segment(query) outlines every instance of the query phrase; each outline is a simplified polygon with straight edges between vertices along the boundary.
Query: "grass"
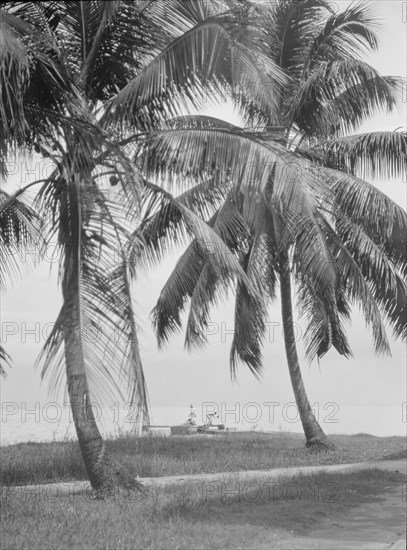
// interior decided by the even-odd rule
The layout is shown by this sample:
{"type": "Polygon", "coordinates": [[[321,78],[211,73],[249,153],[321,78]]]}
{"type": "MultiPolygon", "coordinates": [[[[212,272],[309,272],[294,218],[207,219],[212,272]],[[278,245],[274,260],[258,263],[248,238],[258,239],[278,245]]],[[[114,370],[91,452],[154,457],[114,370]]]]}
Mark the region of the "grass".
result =
{"type": "MultiPolygon", "coordinates": [[[[327,519],[334,518],[336,522],[341,518],[351,516],[356,506],[383,501],[382,492],[399,491],[405,475],[377,470],[343,474],[317,474],[273,481],[273,486],[263,491],[264,479],[255,487],[251,481],[250,489],[229,487],[235,491],[223,496],[221,490],[208,500],[204,487],[191,484],[173,487],[150,489],[146,497],[137,495],[106,500],[91,500],[85,495],[68,496],[50,499],[33,495],[15,494],[4,497],[1,506],[2,548],[63,550],[70,548],[93,549],[166,549],[255,548],[260,550],[295,547],[289,542],[296,536],[306,535],[327,519]]],[[[149,442],[151,451],[160,442],[149,442]]]]}
{"type": "MultiPolygon", "coordinates": [[[[404,457],[406,452],[405,440],[401,437],[388,437],[382,438],[360,434],[353,436],[332,435],[330,439],[338,449],[333,452],[318,454],[310,453],[304,446],[305,441],[303,435],[278,433],[271,435],[249,433],[226,436],[151,438],[146,437],[140,438],[123,437],[107,440],[106,444],[109,451],[135,475],[142,477],[250,470],[259,470],[295,466],[304,466],[359,462],[404,457]]],[[[44,443],[23,443],[0,448],[0,485],[16,485],[83,480],[87,478],[77,443],[73,441],[44,443]]]]}

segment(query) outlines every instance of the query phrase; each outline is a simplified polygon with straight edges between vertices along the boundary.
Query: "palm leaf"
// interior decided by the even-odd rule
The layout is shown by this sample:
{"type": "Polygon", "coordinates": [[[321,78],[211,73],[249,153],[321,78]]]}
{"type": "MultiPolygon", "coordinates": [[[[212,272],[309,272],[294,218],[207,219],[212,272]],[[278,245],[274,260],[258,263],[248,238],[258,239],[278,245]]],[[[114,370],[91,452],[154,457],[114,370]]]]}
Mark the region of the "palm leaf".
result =
{"type": "MultiPolygon", "coordinates": [[[[281,70],[256,47],[256,60],[249,47],[254,45],[251,32],[246,33],[246,44],[239,33],[240,41],[231,39],[229,27],[236,28],[235,20],[228,21],[220,14],[208,19],[199,18],[169,45],[129,83],[123,88],[109,104],[102,124],[114,121],[126,122],[139,129],[149,128],[190,108],[199,109],[209,100],[214,100],[217,95],[223,95],[225,91],[236,91],[235,96],[243,108],[248,102],[255,105],[258,112],[265,112],[269,118],[274,119],[277,105],[276,98],[278,94],[270,94],[270,83],[279,91],[286,80],[281,70]],[[206,53],[209,43],[211,47],[211,56],[207,57],[206,53]]],[[[184,3],[174,2],[175,7],[185,11],[184,3]]],[[[195,0],[204,9],[204,0],[195,0]]]]}
{"type": "Polygon", "coordinates": [[[6,367],[10,367],[11,365],[11,357],[10,357],[2,346],[0,346],[0,376],[4,377],[5,379],[6,375],[6,367]]]}
{"type": "Polygon", "coordinates": [[[395,337],[406,337],[407,331],[407,292],[406,276],[401,277],[398,272],[398,265],[393,263],[385,251],[383,244],[379,246],[368,237],[361,227],[354,224],[347,218],[343,217],[338,220],[336,227],[336,231],[355,260],[359,267],[361,272],[371,288],[379,307],[383,310],[393,328],[395,337]]]}
{"type": "Polygon", "coordinates": [[[248,251],[242,259],[243,267],[250,278],[261,279],[265,291],[261,299],[249,295],[243,283],[238,283],[235,296],[234,334],[230,354],[230,362],[232,377],[236,376],[238,360],[244,362],[255,376],[260,376],[262,368],[262,355],[261,351],[266,331],[267,310],[270,298],[274,298],[274,288],[276,281],[275,271],[270,263],[270,252],[269,243],[265,232],[259,231],[254,237],[248,251]]]}
{"type": "Polygon", "coordinates": [[[0,80],[1,84],[0,107],[0,175],[5,177],[7,171],[4,159],[7,157],[8,147],[7,140],[12,139],[19,143],[24,142],[26,127],[24,116],[23,99],[23,93],[16,94],[14,90],[24,90],[26,84],[29,71],[29,63],[28,52],[20,40],[13,34],[12,30],[4,20],[2,11],[0,11],[0,80]]]}
{"type": "Polygon", "coordinates": [[[407,132],[376,132],[356,135],[346,136],[327,141],[321,144],[326,153],[328,162],[333,166],[345,166],[350,173],[365,178],[371,176],[384,179],[399,178],[406,179],[407,153],[407,132]]]}
{"type": "Polygon", "coordinates": [[[278,64],[293,76],[298,76],[302,72],[304,60],[304,45],[314,38],[316,23],[326,14],[334,13],[330,3],[323,0],[307,0],[300,2],[293,0],[284,2],[275,2],[268,4],[260,5],[259,24],[264,25],[266,34],[269,38],[270,53],[278,64]]]}
{"type": "Polygon", "coordinates": [[[393,261],[399,265],[402,272],[406,273],[406,263],[404,237],[407,233],[407,215],[405,211],[387,196],[372,185],[361,179],[345,173],[321,167],[319,171],[334,194],[336,207],[353,222],[361,227],[370,238],[378,245],[383,246],[385,251],[393,261]]]}
{"type": "MultiPolygon", "coordinates": [[[[60,275],[62,279],[64,296],[70,291],[65,287],[75,280],[75,272],[78,279],[79,291],[75,296],[80,318],[81,337],[74,344],[77,353],[83,357],[91,394],[101,404],[118,397],[125,399],[122,388],[124,380],[130,397],[138,399],[144,407],[148,408],[144,377],[139,355],[134,313],[131,301],[127,264],[117,264],[117,254],[123,246],[128,236],[124,212],[117,205],[106,198],[103,192],[91,181],[67,181],[60,174],[43,187],[39,206],[50,214],[49,238],[56,233],[60,255],[60,275]],[[80,264],[80,270],[74,267],[80,264]]],[[[69,336],[70,314],[68,308],[64,305],[37,361],[42,364],[42,376],[48,378],[50,390],[55,392],[65,380],[64,371],[65,362],[63,344],[69,336]]]]}
{"type": "Polygon", "coordinates": [[[177,333],[182,327],[181,314],[185,306],[186,300],[191,297],[199,277],[206,263],[205,255],[199,246],[196,240],[194,240],[180,258],[161,291],[159,298],[152,312],[152,319],[158,342],[159,347],[168,342],[171,335],[177,333]]]}
{"type": "MultiPolygon", "coordinates": [[[[186,348],[200,347],[208,342],[206,337],[210,307],[223,302],[227,299],[227,287],[233,283],[236,277],[234,272],[228,268],[222,270],[216,267],[211,259],[216,249],[216,244],[214,250],[208,250],[207,260],[200,273],[192,292],[185,339],[186,348]]],[[[213,230],[229,248],[229,254],[238,261],[237,252],[246,240],[248,229],[246,223],[236,207],[236,197],[232,193],[223,204],[214,221],[213,230]]],[[[253,277],[249,277],[239,261],[239,271],[245,275],[237,278],[245,287],[250,295],[260,300],[258,291],[259,287],[258,282],[253,277]]]]}
{"type": "Polygon", "coordinates": [[[241,191],[245,193],[255,192],[262,193],[276,165],[281,175],[286,170],[285,178],[294,162],[305,172],[306,163],[288,151],[278,142],[262,138],[261,134],[242,130],[237,127],[221,128],[203,128],[185,127],[152,132],[138,145],[136,156],[138,165],[149,177],[154,178],[165,188],[171,189],[176,175],[183,176],[178,179],[178,187],[186,182],[185,176],[191,176],[203,170],[209,175],[216,175],[217,181],[232,181],[239,184],[241,191]]]}
{"type": "MultiPolygon", "coordinates": [[[[21,192],[10,195],[0,189],[0,291],[5,291],[7,283],[12,284],[25,267],[24,271],[32,267],[41,253],[43,243],[41,233],[41,221],[38,215],[23,197],[21,192]],[[28,256],[24,253],[30,248],[28,256]]],[[[11,358],[2,346],[0,346],[0,375],[5,377],[5,366],[11,366],[11,358]]]]}
{"type": "Polygon", "coordinates": [[[164,255],[175,247],[189,243],[190,235],[182,213],[176,204],[180,203],[184,205],[204,220],[208,220],[218,209],[222,200],[227,196],[227,191],[220,186],[214,186],[212,178],[196,185],[173,199],[168,197],[159,187],[147,185],[144,190],[142,220],[130,238],[128,244],[129,261],[140,269],[146,269],[158,263],[164,255]]]}
{"type": "MultiPolygon", "coordinates": [[[[402,96],[401,92],[404,85],[403,79],[395,77],[377,75],[372,68],[370,77],[368,65],[362,64],[367,68],[360,70],[356,67],[362,65],[360,61],[347,62],[355,66],[355,72],[352,76],[352,83],[348,82],[342,92],[340,87],[334,94],[326,94],[326,98],[314,115],[314,124],[322,130],[321,136],[333,136],[343,135],[358,128],[363,122],[380,111],[388,113],[392,111],[400,102],[402,96]]],[[[323,85],[321,84],[320,91],[323,85]]]]}
{"type": "MultiPolygon", "coordinates": [[[[161,293],[153,312],[153,321],[156,331],[159,345],[168,340],[171,333],[177,332],[181,327],[181,315],[187,300],[191,298],[190,313],[187,323],[187,328],[185,342],[188,348],[205,344],[206,338],[207,317],[210,305],[226,297],[220,294],[225,285],[224,281],[230,281],[235,274],[233,270],[226,269],[220,270],[215,267],[211,258],[216,252],[216,244],[203,248],[195,238],[189,246],[176,265],[161,293]]],[[[234,236],[238,233],[243,235],[245,231],[245,225],[232,203],[230,198],[208,223],[213,228],[213,232],[217,235],[226,243],[234,244],[234,236]]],[[[255,280],[248,289],[253,295],[252,286],[256,287],[255,280]]]]}
{"type": "Polygon", "coordinates": [[[0,189],[0,256],[1,260],[0,279],[0,290],[4,291],[8,282],[12,283],[21,272],[23,262],[25,268],[29,267],[41,253],[42,242],[41,231],[41,219],[19,192],[13,195],[9,195],[4,191],[0,189]],[[35,255],[29,254],[27,258],[24,250],[28,248],[35,249],[35,255]]]}
{"type": "Polygon", "coordinates": [[[390,353],[390,348],[382,318],[382,315],[374,293],[366,280],[358,264],[351,253],[332,229],[329,224],[325,224],[325,229],[330,236],[330,245],[340,278],[340,285],[345,291],[351,302],[359,305],[363,312],[367,326],[371,326],[375,349],[376,353],[390,353]]]}
{"type": "Polygon", "coordinates": [[[317,139],[334,135],[354,129],[356,125],[378,111],[384,109],[391,111],[400,99],[400,81],[394,78],[380,76],[377,71],[365,62],[355,59],[342,60],[324,61],[295,87],[288,114],[289,123],[294,124],[308,137],[317,136],[317,139]]]}
{"type": "Polygon", "coordinates": [[[304,339],[306,343],[306,355],[311,362],[316,357],[319,359],[325,355],[332,346],[342,355],[346,357],[352,356],[348,341],[338,311],[340,312],[343,319],[350,318],[350,309],[347,302],[346,297],[340,288],[334,292],[323,295],[317,293],[312,283],[312,279],[308,277],[297,277],[298,300],[300,315],[305,318],[306,328],[304,335],[304,339]]]}
{"type": "Polygon", "coordinates": [[[364,53],[368,53],[377,48],[378,44],[377,32],[379,27],[379,19],[372,7],[363,1],[352,4],[344,11],[332,14],[317,32],[309,48],[304,65],[303,75],[312,69],[322,61],[338,59],[339,56],[343,59],[358,58],[364,53]]]}

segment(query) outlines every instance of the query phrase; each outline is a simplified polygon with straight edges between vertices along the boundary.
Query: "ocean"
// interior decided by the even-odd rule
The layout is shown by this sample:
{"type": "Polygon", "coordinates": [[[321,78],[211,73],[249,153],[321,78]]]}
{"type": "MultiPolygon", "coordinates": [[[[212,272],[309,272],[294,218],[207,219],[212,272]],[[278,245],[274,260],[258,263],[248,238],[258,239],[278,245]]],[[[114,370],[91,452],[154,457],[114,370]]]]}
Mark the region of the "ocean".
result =
{"type": "MultiPolygon", "coordinates": [[[[55,403],[47,405],[13,409],[10,405],[3,402],[0,429],[0,444],[3,446],[30,441],[39,442],[70,440],[76,438],[75,429],[71,417],[69,407],[63,408],[55,403]]],[[[326,434],[349,434],[366,433],[377,436],[406,436],[406,403],[401,406],[344,406],[339,408],[335,403],[325,405],[323,409],[315,405],[314,412],[326,434]]],[[[222,404],[219,410],[220,419],[229,427],[237,428],[238,430],[302,432],[302,428],[295,405],[291,403],[281,408],[268,404],[261,406],[257,404],[250,404],[242,409],[236,404],[222,404]]],[[[130,432],[134,429],[136,415],[134,411],[116,405],[107,409],[97,409],[96,414],[99,426],[103,436],[116,436],[130,432]]],[[[189,407],[152,407],[151,424],[169,426],[184,423],[189,416],[189,407]]],[[[203,423],[207,412],[214,410],[205,405],[206,409],[196,407],[197,420],[198,424],[203,423]]]]}

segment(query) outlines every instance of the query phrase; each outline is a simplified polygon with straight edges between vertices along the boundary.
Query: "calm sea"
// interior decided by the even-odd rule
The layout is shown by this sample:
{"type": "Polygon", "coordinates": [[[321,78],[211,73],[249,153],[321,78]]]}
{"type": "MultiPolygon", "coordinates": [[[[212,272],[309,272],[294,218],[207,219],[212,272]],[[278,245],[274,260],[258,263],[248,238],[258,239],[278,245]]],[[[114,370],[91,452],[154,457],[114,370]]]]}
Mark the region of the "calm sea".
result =
{"type": "MultiPolygon", "coordinates": [[[[76,438],[75,431],[69,409],[50,404],[40,406],[14,409],[3,402],[0,429],[0,442],[2,446],[23,442],[57,441],[76,438]]],[[[406,436],[406,406],[378,406],[374,407],[360,406],[339,407],[334,404],[328,404],[324,409],[316,407],[315,412],[322,427],[327,434],[346,434],[367,433],[377,436],[406,436]]],[[[232,405],[223,404],[219,410],[221,420],[229,427],[234,427],[240,430],[303,432],[296,408],[292,403],[282,408],[252,404],[241,409],[236,404],[232,405]]],[[[96,410],[102,435],[116,435],[133,431],[136,412],[117,406],[102,410],[96,410]]],[[[183,407],[168,407],[164,408],[152,407],[152,424],[170,426],[186,422],[190,409],[183,407]]],[[[196,407],[197,421],[201,424],[211,408],[206,405],[204,410],[196,407]]]]}

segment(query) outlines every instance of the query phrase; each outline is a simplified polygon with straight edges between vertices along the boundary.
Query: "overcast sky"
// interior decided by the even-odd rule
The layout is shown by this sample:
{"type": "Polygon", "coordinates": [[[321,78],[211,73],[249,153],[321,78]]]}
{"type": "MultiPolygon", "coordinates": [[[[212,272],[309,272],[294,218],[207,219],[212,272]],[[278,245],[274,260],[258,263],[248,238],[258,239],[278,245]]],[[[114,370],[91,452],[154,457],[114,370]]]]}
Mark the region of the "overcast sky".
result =
{"type": "MultiPolygon", "coordinates": [[[[229,354],[233,321],[233,303],[213,313],[214,335],[208,338],[209,346],[199,353],[189,354],[183,351],[183,336],[176,338],[162,351],[158,351],[149,319],[149,315],[169,271],[177,260],[169,257],[161,267],[143,276],[134,289],[141,329],[140,338],[142,355],[152,407],[198,405],[207,401],[235,403],[277,401],[281,403],[293,401],[293,397],[286,364],[278,303],[270,310],[270,321],[274,326],[264,350],[264,375],[260,383],[241,366],[237,384],[232,385],[229,374],[229,354]]],[[[359,313],[355,312],[352,323],[347,330],[355,359],[347,360],[332,351],[319,364],[315,361],[311,366],[303,359],[303,373],[311,402],[337,402],[338,406],[353,405],[399,405],[406,400],[405,392],[406,352],[405,343],[392,341],[392,358],[374,357],[371,335],[365,328],[359,313]]],[[[15,361],[6,381],[1,381],[1,396],[3,401],[47,402],[46,388],[41,387],[39,372],[34,372],[33,363],[43,343],[42,334],[54,321],[61,305],[61,298],[56,279],[56,269],[49,275],[50,264],[43,264],[28,276],[19,281],[2,298],[2,340],[15,361]],[[6,331],[11,331],[16,327],[17,333],[11,337],[6,331]]],[[[368,61],[383,74],[406,76],[406,26],[405,2],[399,0],[374,2],[384,22],[380,48],[368,61]]],[[[379,115],[361,127],[359,131],[390,130],[407,126],[405,102],[401,111],[390,116],[379,115]]],[[[373,182],[401,206],[406,207],[406,183],[401,181],[373,182]]],[[[26,183],[38,177],[41,167],[27,164],[11,181],[26,183]]],[[[230,105],[224,104],[205,113],[237,123],[237,119],[230,105]]],[[[350,2],[335,2],[340,7],[350,2]]],[[[299,332],[304,328],[299,320],[299,332]]],[[[298,349],[303,357],[301,342],[298,349]]]]}

